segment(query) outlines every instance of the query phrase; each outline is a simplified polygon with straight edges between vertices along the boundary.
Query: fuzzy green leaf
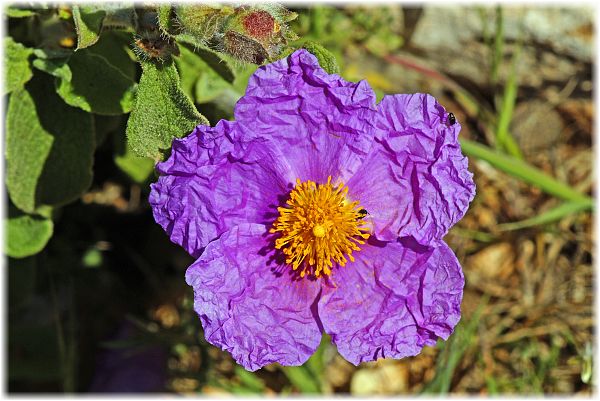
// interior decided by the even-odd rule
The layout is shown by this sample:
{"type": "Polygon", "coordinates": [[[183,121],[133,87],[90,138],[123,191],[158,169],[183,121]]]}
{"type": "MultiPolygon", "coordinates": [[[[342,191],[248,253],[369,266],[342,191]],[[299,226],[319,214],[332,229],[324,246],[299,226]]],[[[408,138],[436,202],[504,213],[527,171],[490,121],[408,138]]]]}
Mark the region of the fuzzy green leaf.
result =
{"type": "Polygon", "coordinates": [[[36,189],[38,181],[43,169],[45,160],[50,152],[53,142],[53,135],[46,132],[39,122],[34,102],[28,91],[21,89],[12,94],[9,100],[6,127],[6,143],[5,147],[6,165],[6,184],[11,199],[18,208],[27,212],[33,212],[36,206],[36,189]]]}
{"type": "Polygon", "coordinates": [[[44,217],[20,213],[9,217],[5,222],[5,231],[7,235],[7,240],[5,244],[5,251],[8,256],[15,258],[22,258],[33,255],[41,251],[45,246],[52,235],[53,231],[53,224],[52,220],[44,217]]]}
{"type": "Polygon", "coordinates": [[[128,145],[125,137],[121,130],[121,135],[114,135],[114,142],[115,154],[114,158],[115,164],[130,178],[135,182],[141,184],[145,182],[154,170],[154,162],[152,159],[145,157],[137,157],[128,145]]]}
{"type": "Polygon", "coordinates": [[[93,53],[104,57],[109,64],[118,69],[127,77],[134,81],[137,80],[137,61],[130,56],[130,46],[132,39],[131,34],[119,31],[111,31],[102,34],[100,40],[94,45],[87,50],[93,53]]]}
{"type": "Polygon", "coordinates": [[[91,115],[67,105],[54,93],[53,86],[50,78],[42,75],[33,78],[24,88],[13,92],[9,100],[6,127],[6,184],[11,199],[16,206],[26,212],[32,213],[40,205],[62,205],[75,199],[91,185],[94,144],[94,129],[91,115]]]}
{"type": "Polygon", "coordinates": [[[7,6],[5,10],[7,16],[11,18],[21,18],[28,17],[32,16],[36,14],[34,11],[22,8],[20,8],[13,6],[7,6]]]}
{"type": "Polygon", "coordinates": [[[197,103],[206,103],[214,100],[217,98],[221,97],[226,90],[232,87],[228,83],[221,79],[215,74],[213,70],[207,68],[207,69],[200,72],[194,88],[194,97],[197,103]]]}
{"type": "Polygon", "coordinates": [[[308,51],[316,57],[320,65],[327,73],[332,74],[340,74],[340,69],[335,56],[328,50],[319,44],[313,41],[308,41],[304,43],[303,48],[308,51]]]}
{"type": "Polygon", "coordinates": [[[172,61],[162,64],[158,64],[152,61],[146,61],[141,63],[143,71],[138,87],[134,106],[129,118],[126,131],[129,145],[136,155],[143,157],[149,157],[156,161],[162,159],[161,151],[170,148],[173,138],[184,136],[199,124],[208,124],[206,118],[199,113],[181,88],[177,69],[172,61]]]}
{"type": "Polygon", "coordinates": [[[205,47],[199,47],[195,49],[194,48],[194,52],[203,59],[205,63],[209,66],[219,75],[226,81],[232,83],[235,78],[233,71],[226,60],[217,53],[205,47]]]}
{"type": "Polygon", "coordinates": [[[56,83],[57,91],[66,103],[72,106],[78,107],[86,111],[104,115],[116,115],[130,112],[133,101],[133,94],[135,87],[135,82],[118,69],[109,63],[104,57],[89,51],[75,53],[70,59],[68,64],[72,74],[72,80],[58,79],[56,83]]]}
{"type": "Polygon", "coordinates": [[[226,58],[223,57],[218,53],[205,46],[201,43],[195,42],[186,35],[178,35],[177,38],[181,38],[185,45],[180,47],[187,47],[188,49],[196,54],[224,80],[231,83],[235,80],[235,75],[226,58]]]}
{"type": "Polygon", "coordinates": [[[106,16],[106,11],[99,6],[89,5],[74,5],[72,9],[77,35],[77,50],[91,46],[98,41],[103,24],[104,19],[106,16]]]}
{"type": "Polygon", "coordinates": [[[187,96],[194,100],[194,89],[200,73],[200,69],[204,63],[190,50],[183,46],[180,46],[180,56],[175,58],[175,62],[180,76],[180,86],[187,96]]]}
{"type": "Polygon", "coordinates": [[[70,81],[72,78],[72,74],[69,65],[67,64],[69,59],[68,57],[62,57],[60,58],[52,57],[44,51],[40,49],[35,49],[34,54],[36,57],[32,63],[34,67],[49,74],[60,78],[64,80],[70,81]]]}
{"type": "Polygon", "coordinates": [[[42,48],[37,48],[33,50],[34,55],[38,58],[47,59],[68,59],[74,52],[73,50],[60,48],[56,49],[48,48],[40,49],[42,48]]]}
{"type": "Polygon", "coordinates": [[[33,50],[22,45],[22,44],[15,42],[12,38],[8,37],[4,39],[4,50],[5,82],[3,92],[3,94],[9,93],[21,87],[32,78],[32,73],[28,58],[32,54],[33,50]]]}
{"type": "Polygon", "coordinates": [[[203,103],[211,101],[220,95],[223,91],[231,86],[195,53],[186,47],[181,45],[180,50],[180,57],[176,57],[176,62],[181,78],[181,85],[184,92],[198,103],[203,103]]]}
{"type": "Polygon", "coordinates": [[[153,171],[154,169],[154,161],[151,159],[143,157],[138,157],[134,155],[130,148],[127,148],[126,153],[122,155],[115,155],[115,164],[128,176],[135,182],[141,184],[145,182],[153,171]]]}

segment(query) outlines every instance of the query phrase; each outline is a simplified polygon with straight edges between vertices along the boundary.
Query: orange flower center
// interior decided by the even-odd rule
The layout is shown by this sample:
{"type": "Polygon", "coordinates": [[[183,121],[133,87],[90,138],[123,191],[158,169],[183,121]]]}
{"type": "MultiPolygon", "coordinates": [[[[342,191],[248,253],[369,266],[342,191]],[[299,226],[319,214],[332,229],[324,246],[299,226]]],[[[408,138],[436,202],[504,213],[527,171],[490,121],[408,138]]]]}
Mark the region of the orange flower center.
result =
{"type": "Polygon", "coordinates": [[[299,270],[301,278],[310,273],[317,277],[324,275],[330,275],[334,262],[344,267],[348,260],[354,261],[353,252],[361,250],[359,246],[363,244],[369,237],[368,221],[364,219],[365,211],[360,206],[358,201],[350,201],[347,196],[348,188],[341,184],[334,187],[329,176],[326,184],[318,184],[309,180],[302,183],[298,178],[286,206],[277,208],[280,214],[269,232],[282,234],[275,242],[275,247],[282,250],[286,258],[286,263],[292,266],[293,270],[299,270]]]}

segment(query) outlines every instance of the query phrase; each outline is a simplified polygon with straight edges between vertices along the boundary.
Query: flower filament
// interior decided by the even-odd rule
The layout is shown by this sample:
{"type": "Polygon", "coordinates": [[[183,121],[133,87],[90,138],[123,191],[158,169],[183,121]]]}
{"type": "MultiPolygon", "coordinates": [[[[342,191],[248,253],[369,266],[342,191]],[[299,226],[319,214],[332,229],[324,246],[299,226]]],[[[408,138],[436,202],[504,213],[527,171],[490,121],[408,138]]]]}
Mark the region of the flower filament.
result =
{"type": "Polygon", "coordinates": [[[270,231],[272,233],[281,233],[280,237],[275,240],[275,247],[282,250],[286,258],[286,263],[299,272],[301,277],[311,273],[316,277],[323,275],[330,275],[334,262],[344,267],[348,260],[354,261],[353,251],[360,251],[360,246],[370,237],[368,223],[364,218],[364,210],[360,206],[358,201],[348,201],[348,188],[342,184],[335,186],[331,184],[331,175],[325,184],[318,184],[309,180],[302,182],[297,178],[295,188],[290,192],[290,198],[286,203],[286,207],[278,207],[279,215],[270,231]]]}

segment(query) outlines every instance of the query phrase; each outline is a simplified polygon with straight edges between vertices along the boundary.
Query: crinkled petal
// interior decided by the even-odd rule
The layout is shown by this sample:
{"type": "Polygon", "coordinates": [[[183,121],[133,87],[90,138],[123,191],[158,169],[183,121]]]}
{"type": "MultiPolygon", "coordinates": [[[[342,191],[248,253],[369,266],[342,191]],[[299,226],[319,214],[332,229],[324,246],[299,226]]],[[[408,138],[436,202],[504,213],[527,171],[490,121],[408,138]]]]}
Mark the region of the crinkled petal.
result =
{"type": "Polygon", "coordinates": [[[330,75],[320,68],[316,58],[302,48],[289,57],[259,68],[250,79],[246,93],[235,106],[235,119],[254,135],[269,139],[271,146],[278,149],[278,153],[287,160],[294,176],[304,181],[309,179],[324,184],[330,174],[335,180],[347,181],[356,171],[370,150],[375,132],[373,125],[375,120],[375,94],[365,80],[355,83],[345,81],[337,75],[330,75]]]}
{"type": "Polygon", "coordinates": [[[204,253],[186,272],[186,282],[194,288],[194,307],[201,320],[207,341],[231,353],[235,360],[249,370],[253,371],[273,362],[294,366],[303,364],[318,347],[321,336],[315,305],[320,289],[319,281],[293,280],[288,267],[281,266],[266,238],[268,227],[256,224],[240,224],[208,245],[204,253]]]}
{"type": "Polygon", "coordinates": [[[373,233],[377,238],[388,241],[392,241],[396,239],[401,231],[401,227],[410,223],[412,202],[410,195],[411,191],[411,182],[405,179],[406,172],[398,171],[401,167],[395,164],[395,155],[380,144],[375,143],[371,152],[368,157],[361,166],[360,170],[348,181],[349,195],[350,199],[354,201],[358,200],[360,204],[369,214],[364,218],[369,222],[373,233]]]}
{"type": "Polygon", "coordinates": [[[171,155],[166,162],[158,164],[157,169],[161,175],[156,183],[152,184],[149,199],[155,219],[169,235],[172,241],[184,247],[191,255],[198,257],[204,247],[224,232],[241,223],[271,223],[276,217],[281,195],[289,192],[293,179],[290,175],[290,169],[282,158],[275,156],[265,144],[265,140],[260,138],[243,139],[243,134],[237,124],[221,120],[214,128],[201,125],[185,138],[174,140],[171,155]]]}
{"type": "Polygon", "coordinates": [[[365,207],[374,223],[375,234],[378,238],[389,241],[399,237],[412,236],[421,244],[432,244],[441,239],[456,222],[462,218],[475,194],[475,186],[471,174],[467,169],[468,161],[462,154],[457,137],[461,124],[448,125],[446,112],[432,96],[424,94],[385,96],[380,103],[377,124],[377,143],[359,170],[348,183],[351,195],[365,207]]]}
{"type": "Polygon", "coordinates": [[[447,339],[460,319],[460,305],[463,291],[464,279],[460,266],[455,256],[445,243],[441,242],[438,247],[427,247],[419,244],[411,238],[405,238],[397,242],[385,243],[372,241],[356,254],[356,261],[334,271],[331,277],[331,285],[323,288],[323,293],[318,305],[319,316],[325,330],[332,338],[342,356],[355,365],[380,358],[401,358],[418,354],[425,345],[435,345],[437,338],[447,339]]]}

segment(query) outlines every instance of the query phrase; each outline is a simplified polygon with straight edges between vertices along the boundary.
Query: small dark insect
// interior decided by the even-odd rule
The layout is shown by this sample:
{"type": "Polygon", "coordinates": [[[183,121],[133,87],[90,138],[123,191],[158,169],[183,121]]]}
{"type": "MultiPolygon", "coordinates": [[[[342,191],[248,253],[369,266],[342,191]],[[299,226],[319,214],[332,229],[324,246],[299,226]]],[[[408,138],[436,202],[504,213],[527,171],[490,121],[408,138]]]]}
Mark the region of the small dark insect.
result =
{"type": "Polygon", "coordinates": [[[456,119],[453,113],[449,113],[447,119],[448,124],[450,125],[454,125],[456,123],[456,119]]]}
{"type": "Polygon", "coordinates": [[[369,214],[367,210],[365,209],[360,209],[358,212],[360,216],[356,219],[362,219],[366,217],[366,215],[368,215],[369,214]]]}
{"type": "Polygon", "coordinates": [[[179,56],[179,49],[176,44],[168,39],[164,39],[158,36],[154,37],[154,35],[148,34],[151,36],[139,36],[134,38],[133,51],[141,60],[155,59],[162,61],[169,57],[172,54],[179,56]]]}

